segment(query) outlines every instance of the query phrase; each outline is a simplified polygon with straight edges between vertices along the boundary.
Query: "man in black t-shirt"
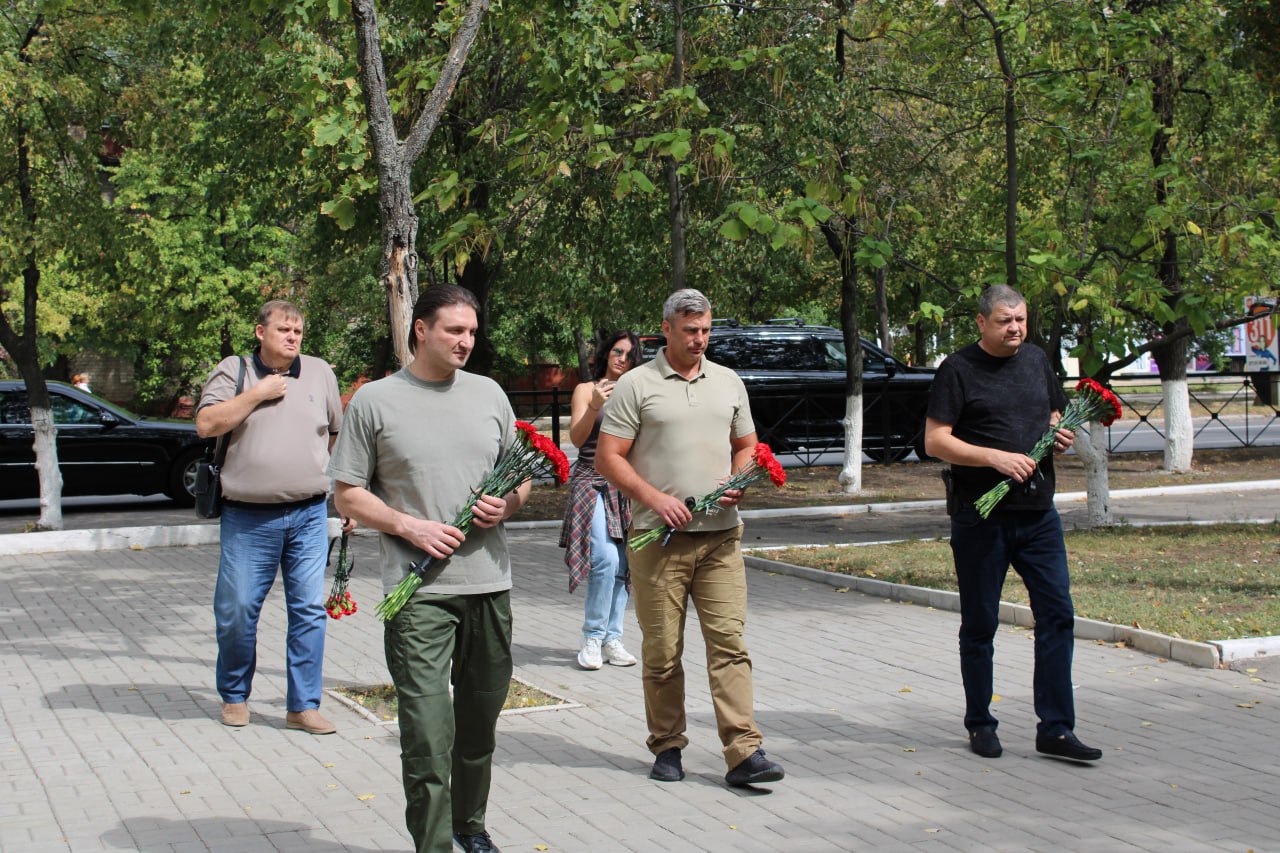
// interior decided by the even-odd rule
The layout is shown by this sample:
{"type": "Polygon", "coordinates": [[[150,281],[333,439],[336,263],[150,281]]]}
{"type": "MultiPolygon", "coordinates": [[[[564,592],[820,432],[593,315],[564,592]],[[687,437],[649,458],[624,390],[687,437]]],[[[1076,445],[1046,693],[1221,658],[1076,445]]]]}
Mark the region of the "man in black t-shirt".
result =
{"type": "MultiPolygon", "coordinates": [[[[932,385],[925,435],[926,453],[951,463],[947,510],[951,515],[951,541],[961,605],[960,660],[966,699],[965,723],[973,752],[992,759],[1003,753],[990,707],[993,691],[993,658],[1001,589],[1011,563],[1027,587],[1035,623],[1034,706],[1039,719],[1035,747],[1040,753],[1082,761],[1099,760],[1102,751],[1083,745],[1073,733],[1075,719],[1071,675],[1074,618],[1062,525],[1054,504],[1054,475],[1051,455],[1038,464],[1026,454],[1050,426],[1057,423],[1068,401],[1042,349],[1025,344],[1027,310],[1023,297],[1011,287],[998,285],[987,288],[979,298],[979,341],[952,354],[942,364],[932,385]],[[1012,480],[1010,491],[985,520],[973,506],[982,494],[1005,479],[1012,480]]],[[[1075,440],[1072,432],[1058,429],[1053,450],[1065,453],[1075,440]]]]}

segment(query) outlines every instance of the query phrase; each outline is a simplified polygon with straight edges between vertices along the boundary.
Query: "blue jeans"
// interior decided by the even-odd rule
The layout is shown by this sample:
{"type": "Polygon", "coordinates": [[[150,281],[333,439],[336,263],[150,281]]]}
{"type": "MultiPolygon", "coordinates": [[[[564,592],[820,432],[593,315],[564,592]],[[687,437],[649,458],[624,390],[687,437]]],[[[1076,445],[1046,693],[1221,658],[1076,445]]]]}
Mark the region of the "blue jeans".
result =
{"type": "Polygon", "coordinates": [[[586,585],[582,633],[584,637],[595,637],[603,642],[622,637],[624,614],[628,598],[627,587],[628,568],[625,543],[613,540],[608,535],[603,498],[597,494],[591,529],[591,568],[586,585]]]}
{"type": "Polygon", "coordinates": [[[1061,522],[1056,508],[1043,511],[997,511],[984,521],[974,509],[964,509],[952,516],[951,539],[961,605],[961,627],[959,633],[960,664],[966,697],[965,728],[998,725],[989,708],[993,693],[994,636],[998,627],[999,599],[1008,568],[1012,564],[1026,585],[1035,622],[1033,690],[1039,737],[1056,737],[1074,728],[1075,717],[1071,678],[1074,612],[1069,587],[1068,566],[1061,522]]]}
{"type": "Polygon", "coordinates": [[[283,578],[288,620],[287,645],[287,711],[298,712],[319,707],[322,688],[322,669],[326,623],[324,577],[327,554],[327,510],[325,500],[310,505],[290,508],[224,506],[220,522],[221,555],[214,599],[214,611],[219,651],[216,668],[217,689],[224,702],[237,703],[248,700],[256,667],[257,626],[261,610],[279,569],[283,578]]]}

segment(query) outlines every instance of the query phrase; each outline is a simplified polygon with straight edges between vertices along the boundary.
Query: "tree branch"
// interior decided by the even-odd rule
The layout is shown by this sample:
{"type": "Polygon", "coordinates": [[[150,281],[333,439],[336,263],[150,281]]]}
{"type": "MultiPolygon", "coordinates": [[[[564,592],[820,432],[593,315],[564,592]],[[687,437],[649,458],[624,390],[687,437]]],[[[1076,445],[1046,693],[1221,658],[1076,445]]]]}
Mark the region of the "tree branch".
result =
{"type": "MultiPolygon", "coordinates": [[[[470,0],[461,26],[455,34],[451,47],[436,83],[421,114],[415,123],[405,143],[404,156],[407,165],[415,163],[429,141],[460,77],[468,54],[478,35],[482,20],[490,5],[490,0],[470,0]]],[[[355,0],[355,2],[368,2],[368,0],[355,0]]]]}

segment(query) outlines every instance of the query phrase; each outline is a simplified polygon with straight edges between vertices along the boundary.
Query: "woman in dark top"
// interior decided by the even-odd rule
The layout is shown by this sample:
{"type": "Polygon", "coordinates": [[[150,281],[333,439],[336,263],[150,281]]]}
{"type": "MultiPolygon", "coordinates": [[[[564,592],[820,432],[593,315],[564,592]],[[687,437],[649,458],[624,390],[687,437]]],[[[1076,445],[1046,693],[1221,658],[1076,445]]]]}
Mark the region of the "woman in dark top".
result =
{"type": "Polygon", "coordinates": [[[604,662],[617,666],[633,666],[637,661],[622,645],[623,617],[628,597],[628,577],[625,536],[630,524],[629,500],[608,483],[594,469],[596,444],[602,417],[601,411],[619,377],[639,363],[640,348],[637,336],[632,331],[619,331],[605,339],[594,362],[593,381],[581,383],[574,389],[571,404],[570,439],[579,450],[570,478],[570,493],[559,544],[566,549],[570,592],[585,580],[584,622],[577,661],[583,669],[598,670],[604,662]]]}

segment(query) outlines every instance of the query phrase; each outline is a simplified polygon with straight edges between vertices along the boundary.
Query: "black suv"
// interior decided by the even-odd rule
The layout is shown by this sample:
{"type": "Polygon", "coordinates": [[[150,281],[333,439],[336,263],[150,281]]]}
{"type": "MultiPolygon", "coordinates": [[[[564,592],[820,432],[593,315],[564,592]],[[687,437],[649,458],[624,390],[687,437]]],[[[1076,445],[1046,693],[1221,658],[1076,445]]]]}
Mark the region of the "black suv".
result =
{"type": "MultiPolygon", "coordinates": [[[[63,481],[62,495],[152,494],[162,492],[181,505],[191,506],[196,465],[214,441],[199,439],[193,423],[155,420],[135,415],[100,398],[58,381],[47,383],[56,430],[59,465],[63,481]]],[[[0,381],[0,499],[25,499],[39,497],[38,476],[35,469],[34,434],[25,384],[19,381],[0,381]]]]}
{"type": "MultiPolygon", "coordinates": [[[[811,452],[842,449],[844,440],[843,421],[847,401],[844,390],[846,363],[842,332],[832,327],[808,325],[796,320],[775,321],[762,325],[741,325],[734,321],[715,320],[707,353],[709,359],[732,369],[745,381],[759,438],[778,452],[811,452]]],[[[925,460],[923,434],[926,408],[935,370],[908,366],[863,337],[863,451],[875,461],[901,460],[914,451],[925,460]]],[[[645,335],[641,343],[646,358],[651,358],[664,343],[662,335],[645,335]]]]}

